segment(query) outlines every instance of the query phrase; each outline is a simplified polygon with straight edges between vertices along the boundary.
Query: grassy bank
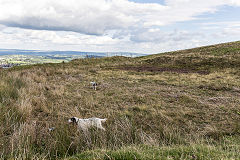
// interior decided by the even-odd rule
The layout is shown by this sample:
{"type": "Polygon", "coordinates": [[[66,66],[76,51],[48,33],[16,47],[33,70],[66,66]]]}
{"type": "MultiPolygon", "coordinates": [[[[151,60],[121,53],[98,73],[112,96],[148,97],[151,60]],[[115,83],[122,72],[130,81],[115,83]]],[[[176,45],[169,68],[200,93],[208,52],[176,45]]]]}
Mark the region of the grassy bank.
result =
{"type": "Polygon", "coordinates": [[[230,43],[181,51],[148,56],[137,58],[116,57],[96,59],[80,59],[66,63],[25,66],[16,67],[8,70],[0,70],[1,79],[0,86],[0,158],[49,159],[64,158],[69,159],[148,159],[204,159],[238,159],[240,124],[240,102],[239,98],[240,92],[240,42],[230,43]],[[83,118],[94,117],[109,118],[105,125],[106,132],[91,129],[87,135],[77,131],[76,127],[68,124],[67,119],[73,116],[83,118]],[[90,81],[97,81],[99,85],[96,91],[90,87],[90,81]],[[55,131],[49,132],[49,127],[55,127],[55,131]]]}

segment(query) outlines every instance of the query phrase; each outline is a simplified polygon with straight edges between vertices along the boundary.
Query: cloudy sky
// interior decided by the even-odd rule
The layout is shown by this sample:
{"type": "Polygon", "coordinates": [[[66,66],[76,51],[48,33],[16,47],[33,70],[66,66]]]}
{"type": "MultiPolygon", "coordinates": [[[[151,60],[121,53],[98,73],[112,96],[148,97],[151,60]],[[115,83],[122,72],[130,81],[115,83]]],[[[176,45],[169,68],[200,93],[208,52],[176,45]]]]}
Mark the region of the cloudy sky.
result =
{"type": "Polygon", "coordinates": [[[240,40],[240,0],[0,0],[0,48],[17,49],[59,50],[65,50],[109,52],[120,51],[147,53],[158,53],[166,51],[176,50],[218,43],[240,40]]]}

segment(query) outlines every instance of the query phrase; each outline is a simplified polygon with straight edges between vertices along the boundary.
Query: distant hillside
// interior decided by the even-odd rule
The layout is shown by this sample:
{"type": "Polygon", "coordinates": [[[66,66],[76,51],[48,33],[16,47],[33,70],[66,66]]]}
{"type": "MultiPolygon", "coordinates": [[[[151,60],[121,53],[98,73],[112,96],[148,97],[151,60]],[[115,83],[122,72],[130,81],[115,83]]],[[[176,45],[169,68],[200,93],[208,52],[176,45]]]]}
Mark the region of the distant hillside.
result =
{"type": "Polygon", "coordinates": [[[141,64],[142,65],[147,65],[148,67],[152,66],[160,68],[167,68],[171,70],[181,70],[187,72],[201,72],[206,73],[229,68],[229,69],[233,68],[237,68],[236,69],[240,67],[240,41],[236,42],[234,42],[215,45],[202,47],[191,49],[172,52],[168,52],[159,54],[146,56],[138,58],[137,58],[141,64]]]}
{"type": "Polygon", "coordinates": [[[131,57],[144,56],[145,54],[136,53],[124,52],[90,52],[72,51],[51,51],[33,50],[28,50],[10,49],[0,49],[0,55],[34,55],[38,56],[55,55],[80,55],[84,57],[87,55],[90,56],[106,57],[111,56],[124,56],[131,57]]]}
{"type": "Polygon", "coordinates": [[[123,52],[110,52],[106,53],[100,52],[88,52],[68,51],[49,51],[29,50],[18,50],[10,49],[12,50],[6,49],[0,49],[0,65],[5,65],[9,66],[16,65],[30,65],[34,64],[51,63],[57,63],[68,62],[75,59],[84,58],[98,58],[115,56],[119,56],[134,57],[143,56],[144,54],[133,53],[123,52]]]}
{"type": "Polygon", "coordinates": [[[240,42],[228,43],[185,50],[133,58],[120,56],[98,58],[76,59],[66,63],[25,65],[0,70],[0,148],[1,158],[6,159],[97,159],[111,160],[124,159],[128,160],[137,159],[197,159],[201,160],[214,159],[239,159],[240,141],[240,42]],[[74,116],[81,118],[97,117],[109,119],[103,124],[107,131],[102,131],[92,128],[86,133],[77,130],[77,126],[68,123],[68,119],[74,116]],[[94,90],[90,83],[93,81],[98,82],[97,90],[94,90]]]}

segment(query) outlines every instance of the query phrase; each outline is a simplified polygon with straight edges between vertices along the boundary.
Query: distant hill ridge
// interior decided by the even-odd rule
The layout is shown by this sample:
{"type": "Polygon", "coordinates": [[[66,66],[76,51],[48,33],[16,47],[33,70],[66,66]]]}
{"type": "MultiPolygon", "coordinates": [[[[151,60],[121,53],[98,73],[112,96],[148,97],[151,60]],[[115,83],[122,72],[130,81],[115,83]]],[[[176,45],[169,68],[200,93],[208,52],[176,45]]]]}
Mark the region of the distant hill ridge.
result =
{"type": "Polygon", "coordinates": [[[0,54],[3,55],[35,55],[39,56],[44,55],[84,55],[82,56],[88,55],[104,57],[111,56],[121,56],[134,57],[147,55],[145,54],[138,53],[124,52],[91,52],[73,51],[52,51],[34,50],[29,50],[11,49],[0,49],[0,54]]]}
{"type": "Polygon", "coordinates": [[[158,54],[145,56],[137,58],[141,65],[142,66],[152,66],[157,67],[162,69],[160,70],[164,70],[163,68],[171,69],[173,70],[180,69],[191,72],[195,71],[198,72],[212,72],[219,69],[236,68],[240,67],[240,41],[236,41],[238,42],[233,42],[214,45],[201,47],[190,49],[171,52],[162,53],[158,54]]]}

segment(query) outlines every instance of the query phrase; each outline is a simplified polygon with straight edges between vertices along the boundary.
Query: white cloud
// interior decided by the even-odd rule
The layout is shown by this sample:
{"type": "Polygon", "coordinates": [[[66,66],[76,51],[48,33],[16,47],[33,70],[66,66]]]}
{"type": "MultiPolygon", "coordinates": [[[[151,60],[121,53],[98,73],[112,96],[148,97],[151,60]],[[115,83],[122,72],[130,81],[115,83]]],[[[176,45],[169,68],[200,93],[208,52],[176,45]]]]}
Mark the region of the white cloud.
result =
{"type": "MultiPolygon", "coordinates": [[[[89,1],[81,0],[12,0],[13,1],[5,0],[0,0],[0,23],[6,25],[6,26],[24,28],[39,30],[53,30],[72,31],[87,34],[94,34],[98,35],[103,34],[107,31],[110,30],[126,29],[132,26],[141,21],[141,17],[139,14],[147,15],[164,10],[165,7],[157,4],[139,4],[127,1],[128,0],[87,0],[89,1]]],[[[146,19],[142,20],[146,22],[146,19]]]]}
{"type": "Polygon", "coordinates": [[[31,29],[40,30],[53,30],[72,31],[87,34],[101,35],[110,30],[123,30],[133,28],[157,26],[161,26],[177,22],[190,20],[203,13],[216,11],[218,6],[223,5],[238,5],[240,0],[207,0],[166,0],[166,5],[143,3],[143,4],[131,2],[126,0],[87,0],[89,1],[81,0],[33,0],[0,0],[0,23],[7,26],[31,29]]]}
{"type": "Polygon", "coordinates": [[[234,36],[235,40],[239,40],[240,34],[240,27],[227,27],[225,28],[224,28],[218,32],[212,34],[212,37],[221,39],[226,38],[233,38],[234,36]]]}
{"type": "Polygon", "coordinates": [[[214,37],[222,38],[225,37],[240,37],[240,21],[223,21],[219,22],[210,22],[201,24],[202,27],[201,28],[205,30],[212,30],[215,32],[211,35],[214,37]]]}
{"type": "MultiPolygon", "coordinates": [[[[36,0],[0,0],[0,48],[6,44],[10,44],[19,46],[23,45],[34,47],[50,47],[68,49],[72,47],[78,50],[88,50],[92,49],[96,51],[98,49],[102,51],[111,49],[114,50],[129,51],[144,52],[150,50],[153,52],[163,48],[171,50],[205,44],[203,40],[208,35],[199,31],[186,31],[182,30],[170,31],[163,31],[160,27],[182,22],[197,19],[199,15],[216,12],[220,7],[225,5],[234,6],[240,6],[240,0],[165,0],[165,5],[154,3],[135,3],[128,0],[36,0]]],[[[221,30],[221,34],[232,34],[228,28],[233,26],[225,26],[225,31],[221,30]]],[[[206,25],[204,29],[214,28],[221,27],[221,25],[206,25]]],[[[239,22],[231,25],[239,26],[239,22]]]]}
{"type": "Polygon", "coordinates": [[[107,44],[107,45],[119,43],[117,39],[114,39],[108,36],[101,36],[87,35],[71,32],[63,32],[45,31],[31,30],[10,28],[6,29],[5,29],[0,32],[1,37],[8,37],[8,39],[14,39],[19,40],[25,43],[27,42],[30,43],[35,44],[39,43],[44,42],[62,45],[102,45],[107,44]]]}
{"type": "Polygon", "coordinates": [[[232,4],[233,5],[240,6],[240,1],[238,0],[230,0],[232,4]]]}
{"type": "Polygon", "coordinates": [[[194,33],[186,31],[180,31],[176,30],[171,32],[162,32],[161,30],[155,29],[150,29],[148,30],[144,30],[146,31],[139,32],[134,35],[132,35],[131,40],[135,42],[150,42],[158,44],[164,42],[168,41],[171,42],[183,41],[190,40],[200,39],[205,37],[206,36],[202,33],[198,33],[196,32],[194,33]]]}
{"type": "Polygon", "coordinates": [[[204,26],[230,26],[235,27],[236,26],[240,26],[240,20],[238,21],[227,21],[213,22],[202,23],[201,25],[204,26]]]}

